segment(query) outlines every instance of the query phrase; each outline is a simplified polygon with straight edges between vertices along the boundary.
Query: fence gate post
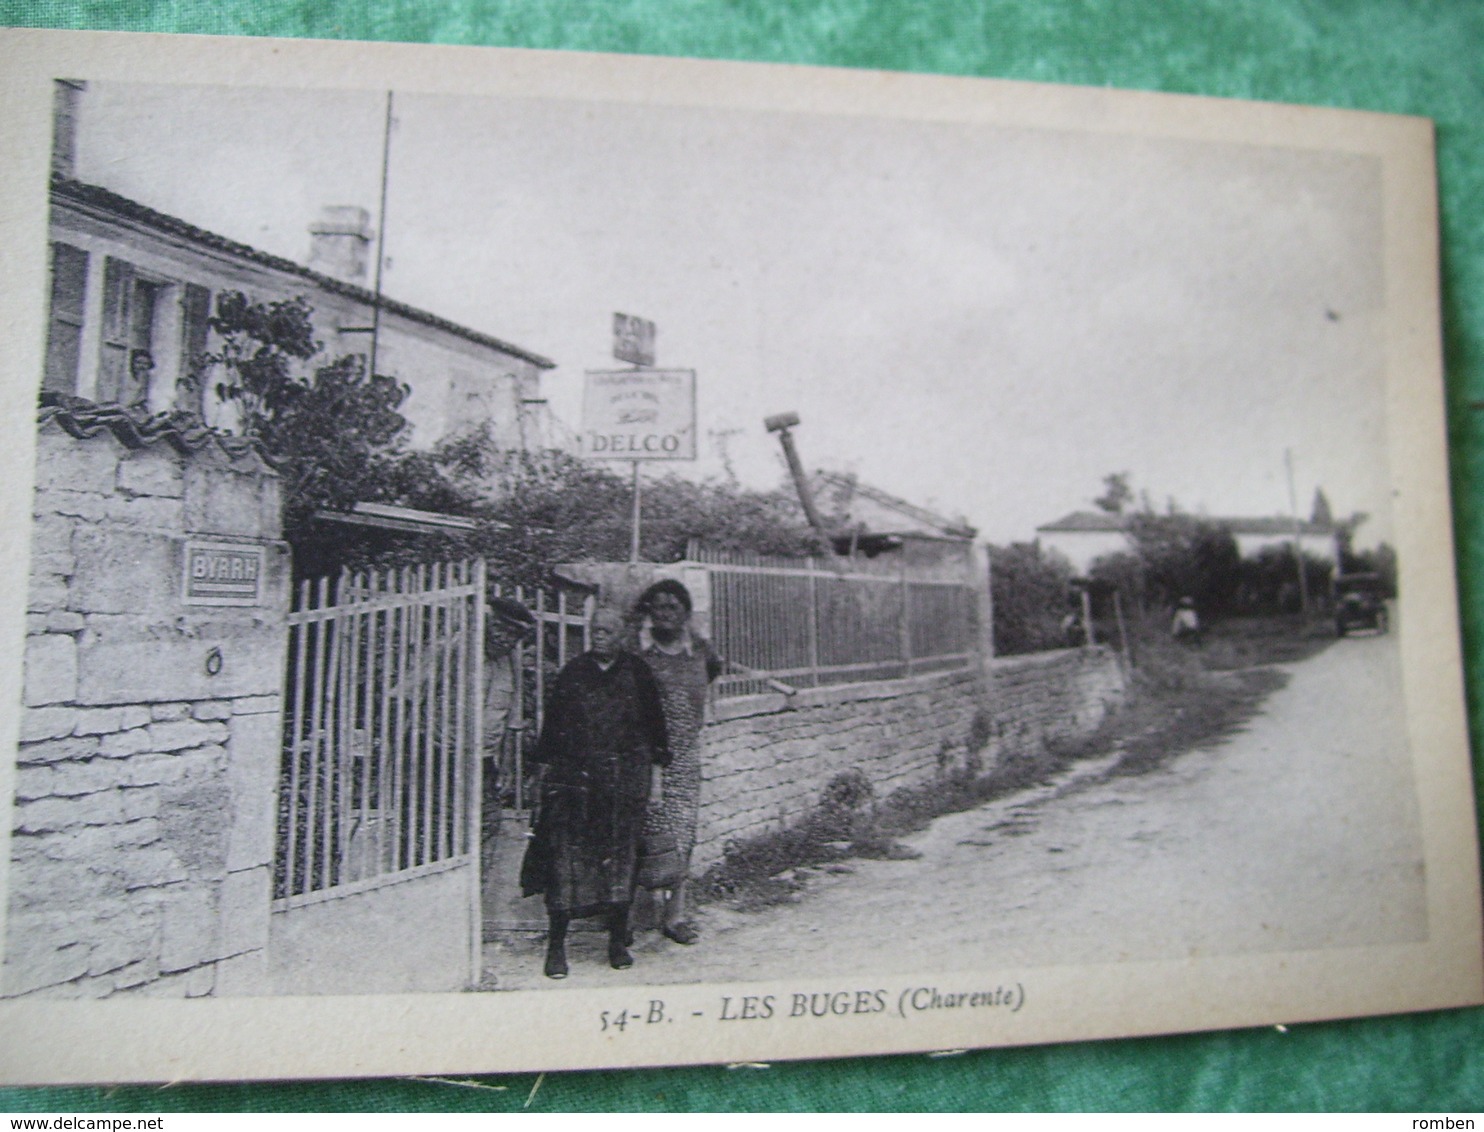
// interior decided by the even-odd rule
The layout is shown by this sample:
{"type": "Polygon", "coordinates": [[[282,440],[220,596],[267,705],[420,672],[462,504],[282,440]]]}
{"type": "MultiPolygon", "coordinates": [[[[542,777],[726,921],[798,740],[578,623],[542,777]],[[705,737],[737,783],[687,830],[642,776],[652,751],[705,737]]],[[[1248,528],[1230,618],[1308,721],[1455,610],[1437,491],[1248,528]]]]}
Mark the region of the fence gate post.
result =
{"type": "Polygon", "coordinates": [[[912,667],[911,628],[910,615],[910,588],[905,567],[901,569],[900,578],[901,608],[900,620],[901,652],[903,663],[903,675],[910,675],[912,667]]]}
{"type": "Polygon", "coordinates": [[[470,988],[477,988],[482,979],[483,912],[482,903],[482,814],[484,750],[483,731],[483,712],[485,697],[483,668],[486,597],[486,563],[481,557],[473,562],[473,594],[464,607],[472,611],[471,656],[465,665],[467,692],[471,701],[468,710],[469,750],[464,760],[466,789],[465,848],[471,863],[469,886],[470,914],[470,988]]]}

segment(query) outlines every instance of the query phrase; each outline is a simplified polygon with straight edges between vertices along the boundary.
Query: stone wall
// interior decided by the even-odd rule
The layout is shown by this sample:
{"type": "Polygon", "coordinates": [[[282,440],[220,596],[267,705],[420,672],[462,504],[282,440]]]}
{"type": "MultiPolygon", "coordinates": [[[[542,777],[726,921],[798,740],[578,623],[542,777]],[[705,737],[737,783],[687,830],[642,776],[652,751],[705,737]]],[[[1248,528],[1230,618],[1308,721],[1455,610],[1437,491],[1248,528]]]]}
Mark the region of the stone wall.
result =
{"type": "Polygon", "coordinates": [[[857,770],[866,776],[878,798],[962,768],[972,754],[989,770],[999,761],[1039,754],[1049,740],[1073,738],[1090,733],[1124,697],[1125,684],[1117,656],[1103,647],[993,660],[981,669],[918,676],[904,680],[802,690],[796,696],[764,695],[718,701],[706,729],[701,817],[693,868],[700,872],[721,858],[729,842],[774,832],[802,820],[819,805],[825,787],[841,772],[857,770]],[[971,732],[981,711],[979,729],[988,740],[982,751],[971,751],[971,732]]]}
{"type": "Polygon", "coordinates": [[[253,452],[207,440],[193,447],[178,434],[145,436],[115,419],[113,428],[69,420],[70,432],[51,422],[40,427],[20,739],[12,833],[7,947],[0,989],[7,995],[100,997],[124,991],[171,996],[244,993],[262,986],[269,915],[289,558],[281,537],[278,479],[253,452]],[[266,549],[257,605],[240,607],[185,604],[183,583],[188,539],[266,549]]]}

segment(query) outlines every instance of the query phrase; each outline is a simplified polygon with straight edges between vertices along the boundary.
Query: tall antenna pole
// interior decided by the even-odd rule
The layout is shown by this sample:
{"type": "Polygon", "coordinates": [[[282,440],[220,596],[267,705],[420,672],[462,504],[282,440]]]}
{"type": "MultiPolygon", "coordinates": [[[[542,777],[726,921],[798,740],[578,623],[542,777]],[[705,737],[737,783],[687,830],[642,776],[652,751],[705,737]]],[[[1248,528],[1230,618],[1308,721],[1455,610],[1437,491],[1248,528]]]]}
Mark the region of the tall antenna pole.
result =
{"type": "Polygon", "coordinates": [[[1292,456],[1292,449],[1285,449],[1285,463],[1293,524],[1293,540],[1294,554],[1298,577],[1301,606],[1301,615],[1307,620],[1309,609],[1308,589],[1305,569],[1301,547],[1301,522],[1299,516],[1295,487],[1292,456]]]}
{"type": "Polygon", "coordinates": [[[370,358],[370,378],[377,374],[380,317],[381,313],[383,268],[385,261],[385,244],[389,158],[391,130],[393,121],[393,92],[388,90],[386,100],[379,208],[377,230],[377,255],[374,279],[374,290],[370,358]]]}

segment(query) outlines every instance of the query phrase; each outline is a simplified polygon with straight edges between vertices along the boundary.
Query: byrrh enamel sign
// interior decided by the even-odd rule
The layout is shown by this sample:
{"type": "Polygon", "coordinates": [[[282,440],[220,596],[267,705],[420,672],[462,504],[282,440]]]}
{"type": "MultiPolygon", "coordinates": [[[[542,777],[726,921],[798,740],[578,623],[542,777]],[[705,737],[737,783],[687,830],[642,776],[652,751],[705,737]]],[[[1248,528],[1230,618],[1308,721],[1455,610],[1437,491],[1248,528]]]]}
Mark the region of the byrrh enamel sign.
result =
{"type": "Polygon", "coordinates": [[[264,548],[251,544],[193,542],[185,544],[183,591],[184,602],[189,605],[254,606],[261,603],[261,584],[264,562],[264,548]]]}

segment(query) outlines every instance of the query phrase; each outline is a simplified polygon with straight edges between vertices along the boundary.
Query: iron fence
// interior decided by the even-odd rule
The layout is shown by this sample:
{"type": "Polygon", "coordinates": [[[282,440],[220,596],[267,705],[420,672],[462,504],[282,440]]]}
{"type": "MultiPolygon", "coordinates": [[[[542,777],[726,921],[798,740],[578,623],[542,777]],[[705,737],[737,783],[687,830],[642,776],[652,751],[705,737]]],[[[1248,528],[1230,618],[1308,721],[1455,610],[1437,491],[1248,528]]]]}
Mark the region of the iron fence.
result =
{"type": "Polygon", "coordinates": [[[964,667],[976,661],[978,606],[975,590],[964,578],[944,577],[881,559],[828,562],[818,559],[783,559],[691,545],[688,558],[706,567],[709,576],[713,646],[735,666],[715,683],[718,698],[768,691],[770,680],[805,686],[898,678],[923,672],[964,667]]]}

